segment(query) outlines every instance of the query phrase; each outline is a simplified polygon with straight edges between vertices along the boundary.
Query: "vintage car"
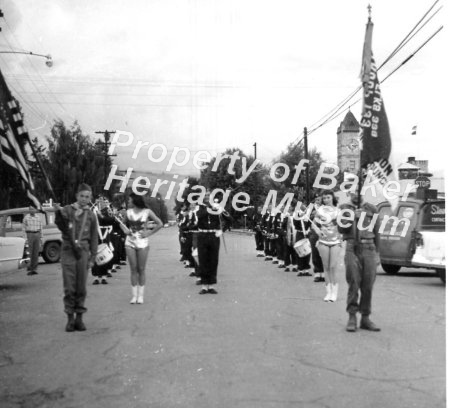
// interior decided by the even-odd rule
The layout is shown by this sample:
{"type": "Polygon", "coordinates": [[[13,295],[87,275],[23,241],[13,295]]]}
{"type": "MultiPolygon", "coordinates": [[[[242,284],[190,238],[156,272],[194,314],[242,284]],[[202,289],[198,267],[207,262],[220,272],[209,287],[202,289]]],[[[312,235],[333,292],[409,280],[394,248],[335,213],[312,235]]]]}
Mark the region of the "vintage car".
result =
{"type": "Polygon", "coordinates": [[[28,264],[29,260],[27,253],[25,244],[26,240],[22,238],[18,237],[0,237],[0,274],[7,272],[12,272],[24,268],[28,264]]]}
{"type": "Polygon", "coordinates": [[[446,270],[445,261],[445,199],[433,199],[425,200],[413,198],[409,198],[404,201],[400,201],[396,209],[392,211],[389,201],[377,204],[381,221],[386,214],[390,218],[385,227],[380,233],[380,252],[381,264],[384,271],[389,274],[397,273],[401,267],[414,267],[434,269],[444,283],[446,270]],[[396,219],[400,222],[395,226],[396,219]]]}
{"type": "MultiPolygon", "coordinates": [[[[53,207],[45,207],[42,212],[36,212],[36,215],[40,217],[43,223],[42,244],[40,250],[40,254],[46,263],[54,263],[59,261],[60,257],[62,238],[61,233],[54,222],[56,209],[53,207]]],[[[30,212],[28,207],[19,208],[4,210],[0,211],[0,236],[11,237],[24,237],[22,222],[25,215],[30,212]]]]}

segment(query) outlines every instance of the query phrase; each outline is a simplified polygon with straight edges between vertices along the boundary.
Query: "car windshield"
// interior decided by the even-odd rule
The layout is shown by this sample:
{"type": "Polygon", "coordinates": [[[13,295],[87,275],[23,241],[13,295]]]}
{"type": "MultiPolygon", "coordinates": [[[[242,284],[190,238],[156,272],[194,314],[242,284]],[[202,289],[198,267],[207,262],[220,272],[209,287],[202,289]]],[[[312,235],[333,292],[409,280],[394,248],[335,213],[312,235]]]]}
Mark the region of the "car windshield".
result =
{"type": "Polygon", "coordinates": [[[420,230],[439,231],[445,231],[445,201],[429,202],[423,206],[421,212],[421,223],[420,230]]]}

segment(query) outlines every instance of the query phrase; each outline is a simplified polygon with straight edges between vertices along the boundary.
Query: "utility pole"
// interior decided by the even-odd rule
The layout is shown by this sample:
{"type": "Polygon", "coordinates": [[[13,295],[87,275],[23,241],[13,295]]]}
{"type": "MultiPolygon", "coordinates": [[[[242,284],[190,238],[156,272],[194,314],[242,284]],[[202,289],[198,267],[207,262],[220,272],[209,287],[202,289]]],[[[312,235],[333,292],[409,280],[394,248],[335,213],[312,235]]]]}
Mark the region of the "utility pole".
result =
{"type": "Polygon", "coordinates": [[[254,148],[254,158],[256,161],[257,157],[257,144],[256,142],[253,144],[254,148]]]}
{"type": "MultiPolygon", "coordinates": [[[[310,201],[310,197],[309,176],[309,162],[307,162],[305,170],[306,178],[305,176],[306,182],[306,201],[305,205],[308,205],[310,201]]],[[[309,160],[308,146],[307,129],[308,128],[304,127],[304,152],[305,160],[309,160]]]]}
{"type": "Polygon", "coordinates": [[[110,138],[110,134],[112,134],[116,132],[114,131],[110,131],[107,130],[103,131],[97,131],[94,133],[99,134],[103,134],[104,136],[104,142],[101,142],[100,140],[95,143],[97,146],[101,146],[101,149],[103,153],[102,155],[104,158],[104,166],[103,173],[104,171],[103,185],[107,184],[106,183],[107,177],[106,169],[107,163],[107,158],[117,156],[116,154],[109,155],[108,152],[109,146],[111,145],[110,138]]]}

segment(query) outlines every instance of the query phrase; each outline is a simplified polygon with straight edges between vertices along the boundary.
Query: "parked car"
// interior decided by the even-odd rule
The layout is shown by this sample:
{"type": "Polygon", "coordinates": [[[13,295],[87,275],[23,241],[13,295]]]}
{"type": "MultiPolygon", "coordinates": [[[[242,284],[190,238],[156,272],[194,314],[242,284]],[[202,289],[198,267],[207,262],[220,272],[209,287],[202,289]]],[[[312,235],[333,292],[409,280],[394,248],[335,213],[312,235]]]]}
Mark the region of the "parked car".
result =
{"type": "Polygon", "coordinates": [[[389,274],[395,274],[403,267],[416,267],[434,269],[441,280],[445,283],[446,268],[445,263],[445,200],[441,199],[422,200],[409,197],[406,201],[401,201],[393,212],[389,202],[383,202],[378,205],[380,220],[386,215],[390,217],[396,217],[400,220],[405,219],[409,220],[410,224],[403,237],[402,234],[405,221],[400,221],[392,235],[391,228],[394,222],[394,218],[390,219],[385,228],[380,234],[380,254],[382,269],[389,274]]]}
{"type": "MultiPolygon", "coordinates": [[[[61,233],[54,222],[56,209],[52,207],[43,208],[43,212],[36,212],[36,215],[40,217],[43,223],[42,238],[42,244],[40,250],[40,254],[46,263],[53,263],[58,262],[60,258],[62,238],[61,233]]],[[[23,237],[23,229],[22,222],[25,215],[30,212],[28,207],[11,209],[0,211],[0,236],[11,237],[23,237]]]]}
{"type": "Polygon", "coordinates": [[[29,260],[25,244],[26,240],[22,238],[18,237],[0,237],[0,274],[7,272],[12,272],[24,268],[28,264],[29,260]]]}

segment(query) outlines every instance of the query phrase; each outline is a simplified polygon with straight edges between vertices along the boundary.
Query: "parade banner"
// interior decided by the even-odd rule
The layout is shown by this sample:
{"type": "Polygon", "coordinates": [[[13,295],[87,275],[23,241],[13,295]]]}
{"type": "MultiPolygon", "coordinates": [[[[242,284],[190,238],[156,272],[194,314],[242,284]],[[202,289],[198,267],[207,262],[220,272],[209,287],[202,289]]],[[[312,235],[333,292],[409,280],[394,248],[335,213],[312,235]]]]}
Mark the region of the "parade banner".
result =
{"type": "MultiPolygon", "coordinates": [[[[390,181],[397,181],[396,168],[392,159],[392,146],[389,125],[384,103],[381,92],[375,61],[372,52],[372,40],[373,24],[370,17],[366,27],[366,31],[363,54],[361,76],[363,87],[363,109],[361,123],[360,121],[362,146],[361,153],[361,168],[366,170],[367,177],[366,183],[374,184],[380,190],[390,181]]],[[[390,204],[394,207],[397,205],[398,199],[392,199],[390,204]]]]}
{"type": "Polygon", "coordinates": [[[16,170],[20,176],[23,188],[26,192],[28,197],[37,209],[41,209],[41,205],[34,192],[34,184],[25,157],[24,144],[20,142],[24,139],[28,141],[27,133],[23,123],[23,117],[0,71],[0,159],[16,170]]]}

